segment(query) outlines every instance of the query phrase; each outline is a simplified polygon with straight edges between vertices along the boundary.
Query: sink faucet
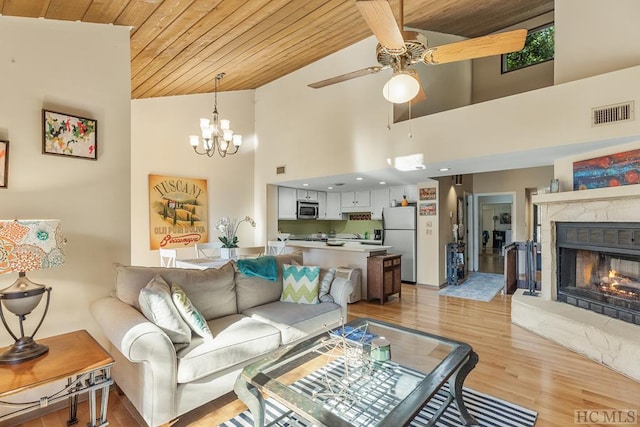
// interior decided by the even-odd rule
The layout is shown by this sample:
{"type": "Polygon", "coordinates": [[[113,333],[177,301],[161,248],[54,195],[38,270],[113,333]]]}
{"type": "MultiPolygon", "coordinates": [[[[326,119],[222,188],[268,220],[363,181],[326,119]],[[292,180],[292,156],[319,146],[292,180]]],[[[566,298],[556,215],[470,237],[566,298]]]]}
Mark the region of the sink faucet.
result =
{"type": "Polygon", "coordinates": [[[354,238],[357,239],[362,239],[362,236],[358,233],[354,233],[354,238]]]}

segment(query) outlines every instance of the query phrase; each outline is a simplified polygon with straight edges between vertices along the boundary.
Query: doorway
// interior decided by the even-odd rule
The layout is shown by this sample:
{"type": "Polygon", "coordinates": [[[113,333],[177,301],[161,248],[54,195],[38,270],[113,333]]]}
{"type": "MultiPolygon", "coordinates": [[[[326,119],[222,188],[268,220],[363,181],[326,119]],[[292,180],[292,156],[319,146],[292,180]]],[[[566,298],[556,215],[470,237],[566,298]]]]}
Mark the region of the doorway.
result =
{"type": "Polygon", "coordinates": [[[513,242],[512,221],[514,217],[513,206],[513,194],[489,194],[477,195],[477,228],[476,241],[478,242],[474,270],[479,272],[499,274],[504,274],[504,261],[503,246],[513,242]]]}

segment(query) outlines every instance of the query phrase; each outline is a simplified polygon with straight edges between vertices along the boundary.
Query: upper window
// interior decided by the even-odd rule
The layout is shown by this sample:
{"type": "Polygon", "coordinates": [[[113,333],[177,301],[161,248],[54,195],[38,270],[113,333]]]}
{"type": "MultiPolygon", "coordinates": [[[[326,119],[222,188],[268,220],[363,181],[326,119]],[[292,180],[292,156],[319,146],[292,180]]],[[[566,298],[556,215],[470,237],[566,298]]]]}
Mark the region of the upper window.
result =
{"type": "Polygon", "coordinates": [[[519,69],[550,60],[554,59],[554,36],[555,28],[553,23],[528,31],[523,50],[502,55],[502,73],[513,71],[519,69]]]}

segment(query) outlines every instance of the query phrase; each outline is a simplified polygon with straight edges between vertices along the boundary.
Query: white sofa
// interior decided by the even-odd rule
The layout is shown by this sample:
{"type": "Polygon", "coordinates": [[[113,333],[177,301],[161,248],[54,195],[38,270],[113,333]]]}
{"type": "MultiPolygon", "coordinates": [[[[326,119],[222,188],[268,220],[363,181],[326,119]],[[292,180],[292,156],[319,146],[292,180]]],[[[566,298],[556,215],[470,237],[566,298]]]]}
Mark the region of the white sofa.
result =
{"type": "Polygon", "coordinates": [[[346,318],[347,300],[352,291],[352,283],[346,278],[334,278],[331,283],[330,294],[335,302],[324,302],[316,304],[300,304],[280,301],[282,290],[282,264],[302,264],[302,253],[275,256],[278,268],[278,277],[275,282],[242,274],[230,263],[219,269],[197,270],[170,268],[114,265],[117,272],[115,296],[98,299],[91,306],[92,313],[110,343],[110,352],[116,362],[112,370],[112,377],[149,425],[154,426],[170,422],[181,415],[233,390],[233,385],[243,366],[282,346],[291,344],[307,336],[338,325],[346,318]],[[214,337],[208,341],[193,334],[191,343],[182,348],[174,344],[166,333],[141,313],[138,298],[139,293],[158,273],[166,282],[179,284],[197,309],[202,313],[214,337]]]}

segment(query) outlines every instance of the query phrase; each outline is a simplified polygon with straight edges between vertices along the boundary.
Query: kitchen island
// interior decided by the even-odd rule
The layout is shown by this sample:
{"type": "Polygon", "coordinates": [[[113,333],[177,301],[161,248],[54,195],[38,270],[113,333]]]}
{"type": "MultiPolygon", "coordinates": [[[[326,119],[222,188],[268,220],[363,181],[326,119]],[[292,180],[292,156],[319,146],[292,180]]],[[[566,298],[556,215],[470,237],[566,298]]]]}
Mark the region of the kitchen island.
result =
{"type": "Polygon", "coordinates": [[[393,246],[388,246],[373,244],[366,244],[359,242],[347,242],[342,246],[332,246],[320,241],[287,241],[287,246],[293,248],[302,250],[304,263],[306,265],[316,265],[324,268],[339,267],[360,268],[362,272],[362,286],[361,291],[363,299],[367,300],[367,258],[371,256],[380,255],[384,255],[393,246]]]}

